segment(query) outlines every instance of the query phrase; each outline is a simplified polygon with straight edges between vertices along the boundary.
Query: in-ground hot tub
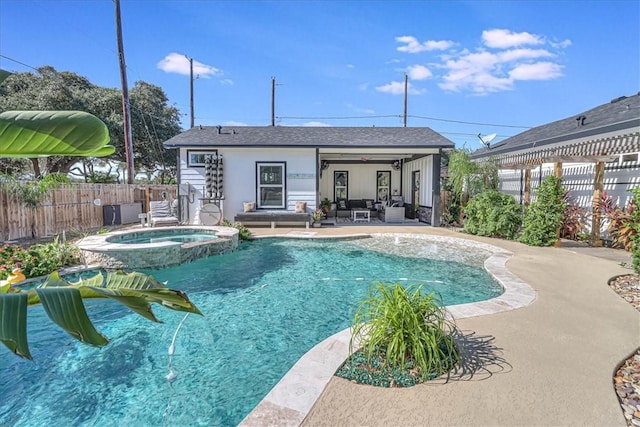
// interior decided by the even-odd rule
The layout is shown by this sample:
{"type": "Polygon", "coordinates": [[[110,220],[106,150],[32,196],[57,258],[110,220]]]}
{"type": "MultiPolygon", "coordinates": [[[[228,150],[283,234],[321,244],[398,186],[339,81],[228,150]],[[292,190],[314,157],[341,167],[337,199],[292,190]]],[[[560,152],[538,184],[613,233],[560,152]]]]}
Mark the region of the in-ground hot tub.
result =
{"type": "Polygon", "coordinates": [[[128,230],[90,236],[84,238],[77,243],[87,264],[98,264],[105,269],[130,269],[159,268],[188,262],[211,255],[230,252],[236,249],[238,245],[238,230],[232,227],[212,226],[184,226],[182,227],[171,227],[128,230]]]}

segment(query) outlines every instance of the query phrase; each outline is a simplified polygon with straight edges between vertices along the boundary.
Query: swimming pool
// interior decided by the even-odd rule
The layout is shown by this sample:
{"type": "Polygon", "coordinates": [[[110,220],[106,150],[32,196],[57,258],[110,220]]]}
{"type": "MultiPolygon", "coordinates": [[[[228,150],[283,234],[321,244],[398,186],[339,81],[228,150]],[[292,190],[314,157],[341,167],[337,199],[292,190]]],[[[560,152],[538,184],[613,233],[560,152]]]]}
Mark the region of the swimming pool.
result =
{"type": "Polygon", "coordinates": [[[138,228],[88,236],[77,242],[83,257],[87,264],[96,264],[108,269],[123,269],[136,270],[148,268],[161,268],[173,265],[180,265],[201,258],[233,251],[238,245],[238,231],[235,227],[215,226],[178,226],[176,227],[150,228],[138,228]]]}
{"type": "Polygon", "coordinates": [[[21,361],[1,349],[0,424],[39,425],[237,425],[302,355],[321,340],[349,326],[356,307],[373,281],[418,283],[441,292],[447,304],[484,300],[500,294],[503,290],[481,267],[489,252],[406,238],[375,237],[347,242],[269,239],[241,245],[236,252],[200,260],[178,267],[145,271],[160,280],[168,280],[170,287],[184,290],[206,316],[190,316],[179,333],[173,363],[178,379],[172,383],[166,382],[169,343],[183,315],[156,307],[155,314],[166,323],[159,326],[131,314],[114,303],[88,301],[88,313],[112,343],[101,349],[80,345],[46,321],[41,307],[31,308],[29,319],[30,344],[36,362],[21,361]],[[446,259],[460,260],[461,264],[446,259]]]}
{"type": "Polygon", "coordinates": [[[154,232],[136,233],[130,233],[126,235],[120,235],[107,238],[107,242],[113,243],[132,244],[138,244],[164,242],[186,243],[193,242],[200,242],[218,239],[215,231],[203,230],[190,230],[186,232],[184,231],[176,233],[171,230],[151,230],[154,232]]]}

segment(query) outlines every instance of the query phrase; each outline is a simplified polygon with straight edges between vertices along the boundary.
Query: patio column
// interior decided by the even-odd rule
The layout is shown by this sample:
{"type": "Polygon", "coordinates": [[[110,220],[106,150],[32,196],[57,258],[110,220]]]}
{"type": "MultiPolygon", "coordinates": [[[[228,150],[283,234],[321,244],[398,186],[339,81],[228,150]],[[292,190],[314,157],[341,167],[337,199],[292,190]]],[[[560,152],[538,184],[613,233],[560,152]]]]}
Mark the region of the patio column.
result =
{"type": "Polygon", "coordinates": [[[591,242],[592,246],[601,247],[603,244],[600,236],[601,220],[600,203],[604,186],[604,177],[605,161],[597,161],[595,167],[594,190],[593,194],[592,213],[591,242]]]}
{"type": "Polygon", "coordinates": [[[432,202],[431,226],[435,227],[439,227],[441,224],[441,207],[440,192],[441,158],[441,154],[440,153],[432,155],[432,202]]]}
{"type": "Polygon", "coordinates": [[[563,166],[562,162],[558,162],[554,163],[554,175],[558,178],[562,178],[562,166],[563,166]]]}
{"type": "Polygon", "coordinates": [[[524,206],[527,207],[529,206],[531,199],[531,169],[527,168],[526,170],[525,168],[524,183],[524,206]]]}
{"type": "MultiPolygon", "coordinates": [[[[562,178],[562,162],[555,162],[554,165],[554,175],[558,178],[562,178]]],[[[554,247],[559,247],[561,246],[560,233],[561,230],[559,225],[556,231],[556,237],[557,239],[555,243],[554,242],[554,247]]]]}

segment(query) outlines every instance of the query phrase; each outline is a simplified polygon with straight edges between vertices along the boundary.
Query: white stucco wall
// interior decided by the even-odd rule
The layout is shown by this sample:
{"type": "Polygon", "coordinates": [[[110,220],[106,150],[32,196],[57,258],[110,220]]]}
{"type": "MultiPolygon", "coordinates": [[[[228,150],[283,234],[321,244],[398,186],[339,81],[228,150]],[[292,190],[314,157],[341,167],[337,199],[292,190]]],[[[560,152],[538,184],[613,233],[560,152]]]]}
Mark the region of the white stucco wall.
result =
{"type": "MultiPolygon", "coordinates": [[[[316,206],[316,164],[315,149],[273,148],[218,148],[218,154],[222,154],[224,161],[224,189],[223,214],[226,219],[233,221],[235,214],[243,211],[243,202],[249,202],[256,201],[256,162],[286,162],[286,185],[288,209],[293,210],[296,201],[307,201],[309,211],[313,211],[316,206]]],[[[202,201],[198,199],[204,197],[205,185],[205,167],[191,168],[187,167],[186,149],[182,148],[180,152],[181,183],[189,183],[195,192],[189,199],[189,223],[194,224],[199,224],[199,211],[202,201]]]]}

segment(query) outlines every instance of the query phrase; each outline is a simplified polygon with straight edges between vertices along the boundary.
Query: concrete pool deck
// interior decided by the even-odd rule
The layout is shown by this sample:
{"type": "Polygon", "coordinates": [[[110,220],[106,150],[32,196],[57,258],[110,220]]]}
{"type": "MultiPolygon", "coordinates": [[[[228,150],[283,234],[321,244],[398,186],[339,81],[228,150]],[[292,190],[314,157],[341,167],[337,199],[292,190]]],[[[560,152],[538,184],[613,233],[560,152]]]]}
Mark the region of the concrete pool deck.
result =
{"type": "MultiPolygon", "coordinates": [[[[251,228],[255,236],[280,235],[333,236],[366,233],[401,233],[456,237],[493,245],[513,253],[506,263],[508,270],[535,290],[535,302],[514,310],[457,319],[457,324],[465,336],[467,358],[462,369],[447,381],[434,381],[404,389],[387,389],[360,385],[332,376],[302,421],[297,411],[289,408],[286,398],[277,405],[262,401],[262,414],[251,413],[243,425],[365,426],[484,425],[567,425],[626,426],[612,383],[612,377],[617,365],[640,346],[640,313],[607,286],[607,280],[616,275],[631,273],[619,263],[630,263],[630,256],[624,252],[595,248],[534,248],[514,242],[470,236],[446,229],[410,226],[358,227],[313,228],[313,230],[251,228]]],[[[308,363],[298,375],[298,383],[314,379],[314,368],[327,360],[308,363]]],[[[288,396],[292,407],[296,407],[296,399],[306,399],[305,390],[293,388],[288,396]]],[[[336,340],[335,346],[348,345],[347,336],[336,340]]]]}

